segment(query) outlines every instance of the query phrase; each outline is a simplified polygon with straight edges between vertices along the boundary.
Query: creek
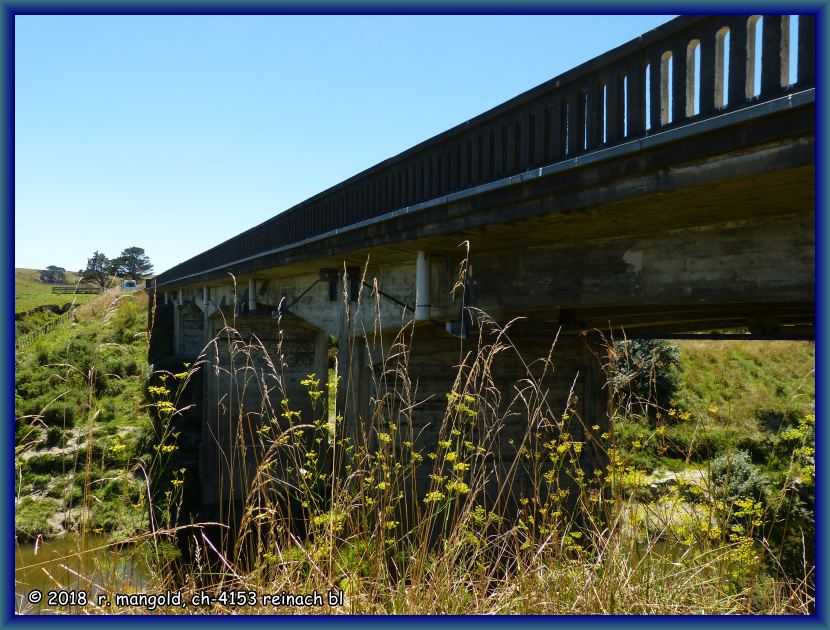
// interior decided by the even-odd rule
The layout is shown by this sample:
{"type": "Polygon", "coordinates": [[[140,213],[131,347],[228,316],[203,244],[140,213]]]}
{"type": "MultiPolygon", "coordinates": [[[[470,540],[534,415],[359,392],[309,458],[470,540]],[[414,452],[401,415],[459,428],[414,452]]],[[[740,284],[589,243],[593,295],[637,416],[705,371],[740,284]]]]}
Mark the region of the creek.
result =
{"type": "Polygon", "coordinates": [[[86,606],[50,606],[50,597],[54,602],[67,603],[78,602],[79,597],[94,603],[99,593],[126,593],[143,591],[148,583],[149,569],[139,548],[133,545],[112,546],[106,536],[70,533],[58,538],[28,542],[16,542],[15,547],[15,612],[24,614],[56,612],[84,612],[90,609],[86,606]],[[38,595],[32,596],[33,591],[39,591],[41,598],[37,603],[38,595]],[[56,592],[50,596],[49,591],[56,592]]]}

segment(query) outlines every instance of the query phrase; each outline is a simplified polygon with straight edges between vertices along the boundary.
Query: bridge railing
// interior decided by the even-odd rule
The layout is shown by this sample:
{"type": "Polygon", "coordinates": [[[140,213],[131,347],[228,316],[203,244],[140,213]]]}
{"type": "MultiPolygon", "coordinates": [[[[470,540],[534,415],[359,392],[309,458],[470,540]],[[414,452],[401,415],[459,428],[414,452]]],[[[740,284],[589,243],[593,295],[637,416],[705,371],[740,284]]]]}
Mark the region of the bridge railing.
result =
{"type": "Polygon", "coordinates": [[[165,272],[157,278],[158,285],[186,282],[188,277],[403,208],[671,128],[814,86],[814,15],[768,15],[682,16],[371,168],[303,202],[265,222],[165,272]],[[790,39],[791,20],[797,20],[797,45],[790,39]],[[789,76],[791,55],[796,57],[797,77],[789,76]]]}

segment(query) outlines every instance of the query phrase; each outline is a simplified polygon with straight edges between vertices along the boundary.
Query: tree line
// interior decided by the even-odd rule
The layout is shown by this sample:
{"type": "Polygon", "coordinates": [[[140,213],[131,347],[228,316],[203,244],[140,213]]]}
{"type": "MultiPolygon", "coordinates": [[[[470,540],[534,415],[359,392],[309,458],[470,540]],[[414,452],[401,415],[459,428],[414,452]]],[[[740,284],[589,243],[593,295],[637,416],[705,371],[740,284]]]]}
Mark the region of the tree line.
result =
{"type": "MultiPolygon", "coordinates": [[[[83,282],[99,285],[106,288],[109,284],[112,277],[118,277],[124,279],[132,279],[137,281],[153,273],[153,266],[143,248],[137,247],[128,247],[122,251],[118,257],[110,259],[104,254],[96,250],[91,258],[87,259],[86,267],[78,272],[83,282]]],[[[40,281],[46,283],[66,283],[66,268],[51,265],[44,270],[40,272],[40,281]]]]}
{"type": "Polygon", "coordinates": [[[88,259],[86,268],[79,272],[86,282],[91,282],[104,287],[108,286],[111,277],[115,276],[124,279],[132,279],[138,281],[152,273],[153,267],[143,248],[137,247],[128,247],[122,251],[118,257],[110,259],[104,254],[96,250],[92,257],[88,259]]]}

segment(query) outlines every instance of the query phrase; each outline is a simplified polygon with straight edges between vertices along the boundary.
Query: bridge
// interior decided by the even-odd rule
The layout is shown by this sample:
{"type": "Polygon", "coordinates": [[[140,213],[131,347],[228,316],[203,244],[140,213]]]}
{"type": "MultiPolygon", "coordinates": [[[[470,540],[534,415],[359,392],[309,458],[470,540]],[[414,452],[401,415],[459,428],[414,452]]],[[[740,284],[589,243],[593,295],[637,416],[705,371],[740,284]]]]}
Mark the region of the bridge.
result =
{"type": "MultiPolygon", "coordinates": [[[[770,338],[810,338],[814,321],[814,230],[815,28],[813,16],[682,16],[375,166],[158,275],[153,286],[151,363],[201,362],[203,372],[193,399],[199,409],[200,428],[191,443],[198,456],[202,503],[210,506],[243,493],[257,458],[257,426],[286,400],[306,417],[316,413],[308,397],[306,375],[314,374],[326,384],[329,337],[338,338],[337,409],[350,433],[375,445],[394,411],[407,415],[417,444],[433,450],[464,353],[483,351],[509,322],[510,351],[499,353],[487,367],[496,405],[506,406],[553,343],[552,370],[537,376],[548,405],[581,420],[570,432],[583,437],[610,424],[602,336],[656,336],[739,329],[770,338]],[[403,356],[410,389],[388,385],[403,356]],[[240,357],[236,343],[254,340],[258,348],[240,357]],[[270,369],[273,381],[249,379],[270,369]],[[797,43],[789,36],[797,19],[797,43]],[[798,75],[789,76],[793,56],[798,75]]],[[[508,465],[515,453],[506,446],[534,420],[518,411],[506,414],[494,466],[508,465]]],[[[581,455],[584,467],[599,454],[588,447],[581,455]]]]}

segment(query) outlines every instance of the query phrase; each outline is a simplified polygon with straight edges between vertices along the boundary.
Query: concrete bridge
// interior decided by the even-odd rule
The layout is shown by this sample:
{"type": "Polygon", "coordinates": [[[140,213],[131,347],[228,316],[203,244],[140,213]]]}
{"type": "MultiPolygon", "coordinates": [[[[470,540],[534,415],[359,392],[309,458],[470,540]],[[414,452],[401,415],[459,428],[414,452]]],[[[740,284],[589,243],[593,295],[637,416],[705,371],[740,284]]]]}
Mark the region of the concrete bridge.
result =
{"type": "MultiPolygon", "coordinates": [[[[230,473],[234,460],[256,462],[256,420],[279,409],[283,396],[307,417],[313,413],[303,378],[313,373],[326,383],[328,338],[339,338],[338,410],[350,431],[371,441],[383,430],[376,409],[393,338],[406,331],[408,375],[416,389],[406,396],[418,444],[433,448],[463,354],[489,343],[491,331],[520,316],[508,333],[514,348],[499,355],[488,368],[502,405],[515,398],[518,386],[559,335],[553,354],[554,372],[540,377],[550,409],[571,410],[581,423],[570,432],[586,437],[587,427],[609,425],[603,344],[592,332],[649,336],[744,328],[763,337],[810,337],[814,320],[814,55],[814,18],[766,15],[759,28],[759,16],[680,17],[375,166],[174,267],[156,277],[151,361],[158,366],[203,358],[203,378],[194,396],[202,426],[191,447],[198,449],[202,502],[208,506],[245,492],[245,477],[230,473]],[[258,339],[261,348],[243,358],[235,355],[235,345],[210,342],[228,322],[239,332],[219,335],[230,342],[258,339]],[[239,383],[267,369],[273,374],[273,391],[263,381],[239,383]],[[790,21],[797,19],[797,44],[790,40],[790,21]],[[797,77],[789,77],[790,57],[796,57],[797,77]]],[[[508,414],[497,450],[510,462],[509,440],[524,433],[530,418],[520,412],[508,414]]],[[[599,454],[588,447],[581,456],[586,467],[599,454]]],[[[399,387],[388,398],[403,397],[399,387]]]]}

